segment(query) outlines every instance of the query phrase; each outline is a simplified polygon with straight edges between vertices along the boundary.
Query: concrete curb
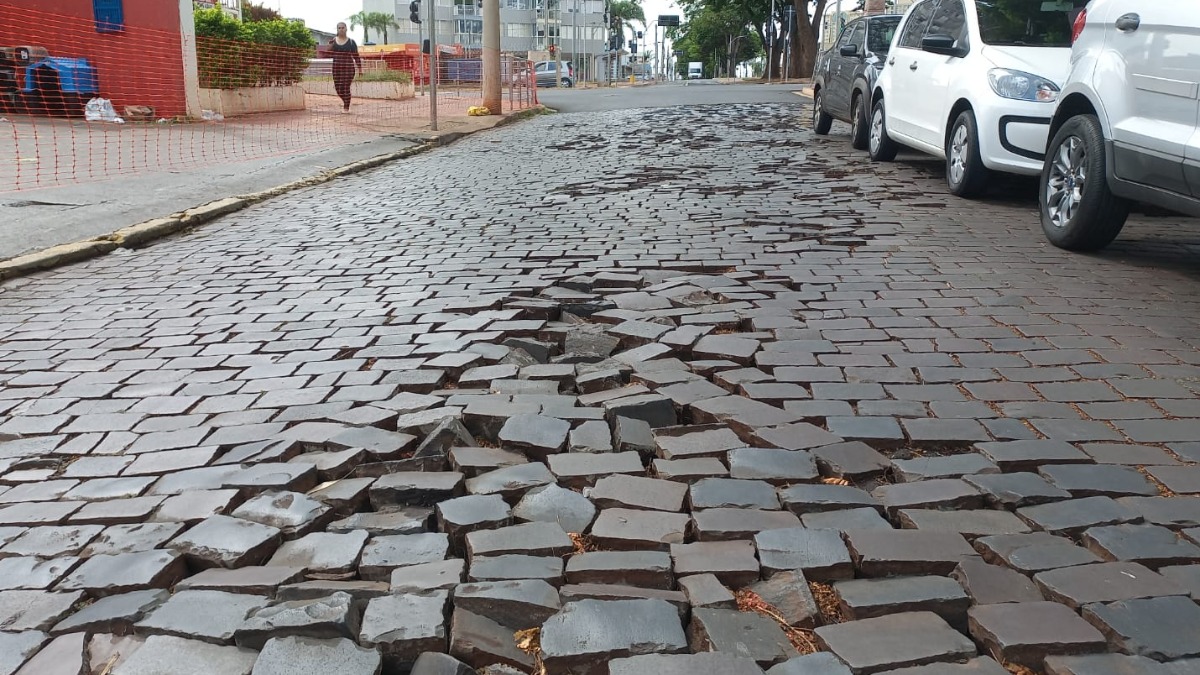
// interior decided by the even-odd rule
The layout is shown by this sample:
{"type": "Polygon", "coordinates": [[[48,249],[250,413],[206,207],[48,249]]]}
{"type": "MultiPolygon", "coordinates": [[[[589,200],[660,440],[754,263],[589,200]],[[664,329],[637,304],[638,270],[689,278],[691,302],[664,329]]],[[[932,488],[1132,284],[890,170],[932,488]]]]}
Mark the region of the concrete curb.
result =
{"type": "Polygon", "coordinates": [[[430,137],[417,146],[355,162],[319,173],[313,176],[257,192],[225,198],[192,208],[179,213],[129,226],[92,239],[56,246],[6,260],[0,260],[0,282],[105,255],[119,248],[136,249],[171,235],[186,231],[263,201],[300,189],[313,186],[358,173],[450,144],[469,135],[521,121],[550,111],[541,106],[511,114],[487,129],[453,132],[430,137]]]}

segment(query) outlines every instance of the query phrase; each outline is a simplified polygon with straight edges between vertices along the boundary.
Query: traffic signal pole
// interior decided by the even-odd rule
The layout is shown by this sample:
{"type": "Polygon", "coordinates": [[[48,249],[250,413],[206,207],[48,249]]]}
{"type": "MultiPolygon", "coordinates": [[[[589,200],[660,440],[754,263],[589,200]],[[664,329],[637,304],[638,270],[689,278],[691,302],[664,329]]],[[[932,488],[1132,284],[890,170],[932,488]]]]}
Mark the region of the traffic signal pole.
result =
{"type": "Polygon", "coordinates": [[[426,4],[427,10],[427,19],[430,25],[429,31],[431,72],[430,81],[430,109],[431,131],[438,131],[437,114],[437,85],[439,73],[438,62],[438,50],[436,32],[436,9],[435,0],[427,0],[426,4]]]}
{"type": "Polygon", "coordinates": [[[482,72],[483,86],[483,105],[494,115],[502,114],[502,78],[500,52],[500,21],[499,0],[483,0],[482,72]]]}

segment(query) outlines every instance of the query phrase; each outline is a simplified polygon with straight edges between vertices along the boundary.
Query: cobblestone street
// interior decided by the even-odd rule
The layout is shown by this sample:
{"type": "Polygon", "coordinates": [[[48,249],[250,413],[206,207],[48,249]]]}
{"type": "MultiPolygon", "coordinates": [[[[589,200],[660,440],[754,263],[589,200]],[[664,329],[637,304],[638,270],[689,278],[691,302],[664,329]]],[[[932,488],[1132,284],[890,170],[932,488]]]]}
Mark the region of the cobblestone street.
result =
{"type": "Polygon", "coordinates": [[[1107,253],[1085,257],[1050,248],[1038,228],[1033,183],[1001,180],[988,202],[948,196],[939,164],[922,158],[873,165],[841,135],[813,136],[806,100],[789,104],[721,105],[540,116],[369,172],[280,197],[140,251],[119,253],[0,285],[0,675],[369,675],[373,674],[726,675],[1195,675],[1200,667],[1200,228],[1193,219],[1135,216],[1107,253]]]}

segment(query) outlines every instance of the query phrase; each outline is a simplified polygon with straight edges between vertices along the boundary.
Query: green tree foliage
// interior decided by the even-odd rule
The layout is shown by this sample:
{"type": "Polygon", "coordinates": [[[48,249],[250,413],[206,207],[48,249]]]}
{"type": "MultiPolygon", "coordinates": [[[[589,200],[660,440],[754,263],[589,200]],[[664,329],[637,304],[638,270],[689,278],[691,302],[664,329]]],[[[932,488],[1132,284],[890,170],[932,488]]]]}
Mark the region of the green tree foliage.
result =
{"type": "Polygon", "coordinates": [[[400,28],[391,14],[380,12],[372,12],[360,11],[347,18],[351,29],[364,28],[364,43],[370,42],[369,31],[375,31],[377,36],[381,36],[384,44],[388,43],[388,33],[391,28],[400,28]]]}
{"type": "Polygon", "coordinates": [[[614,0],[609,7],[610,27],[612,32],[618,39],[618,49],[626,44],[625,31],[636,32],[638,25],[644,32],[646,24],[645,14],[639,0],[614,0]]]}
{"type": "Polygon", "coordinates": [[[197,45],[198,68],[202,87],[224,89],[246,87],[286,86],[299,82],[313,52],[314,42],[303,22],[280,19],[248,22],[244,23],[228,15],[220,8],[196,9],[194,16],[197,45]]]}
{"type": "Polygon", "coordinates": [[[787,0],[775,0],[773,16],[771,0],[679,0],[687,20],[679,30],[675,48],[684,50],[686,55],[680,58],[681,73],[689,61],[703,61],[707,65],[722,64],[721,71],[731,71],[733,64],[765,54],[770,76],[777,77],[782,73],[786,47],[791,29],[791,62],[787,71],[794,77],[810,77],[817,55],[817,38],[820,25],[828,0],[787,0]],[[742,28],[756,36],[757,40],[748,38],[739,41],[756,46],[757,51],[748,57],[743,56],[741,44],[735,44],[736,37],[742,34],[742,28]],[[688,37],[691,31],[696,31],[696,36],[688,37]],[[773,43],[770,38],[773,32],[775,36],[773,43]]]}
{"type": "Polygon", "coordinates": [[[281,14],[275,10],[265,6],[260,3],[254,3],[249,0],[242,0],[242,13],[243,21],[252,22],[278,20],[284,18],[281,14]]]}

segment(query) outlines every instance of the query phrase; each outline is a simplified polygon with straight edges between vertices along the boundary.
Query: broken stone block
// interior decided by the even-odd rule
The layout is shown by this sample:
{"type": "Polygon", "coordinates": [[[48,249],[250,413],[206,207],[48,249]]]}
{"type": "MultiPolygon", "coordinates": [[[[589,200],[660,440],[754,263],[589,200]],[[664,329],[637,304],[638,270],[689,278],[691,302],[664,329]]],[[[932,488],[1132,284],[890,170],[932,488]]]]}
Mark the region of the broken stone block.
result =
{"type": "Polygon", "coordinates": [[[724,586],[714,574],[695,574],[689,576],[681,577],[678,581],[680,588],[686,595],[691,608],[699,608],[706,607],[710,608],[733,609],[737,608],[736,598],[730,590],[724,586]]]}
{"type": "MultiPolygon", "coordinates": [[[[14,675],[77,675],[85,670],[87,663],[87,633],[73,633],[55,638],[22,666],[14,675]]],[[[3,672],[3,662],[8,658],[15,658],[16,654],[11,656],[0,656],[0,672],[3,672]]],[[[0,649],[4,644],[0,643],[0,649]]]]}
{"type": "Polygon", "coordinates": [[[466,568],[465,560],[458,559],[448,559],[434,562],[401,567],[393,570],[390,579],[390,587],[393,593],[421,592],[427,590],[451,590],[463,581],[466,568]]]}
{"type": "Polygon", "coordinates": [[[57,590],[84,590],[96,598],[150,588],[169,588],[186,575],[184,559],[174,551],[154,550],[127,554],[93,556],[86,560],[59,583],[57,590]]]}
{"type": "Polygon", "coordinates": [[[655,432],[655,441],[658,457],[667,460],[677,460],[709,457],[723,459],[729,450],[745,447],[746,443],[737,436],[731,429],[723,425],[707,425],[661,429],[655,432]]]}
{"type": "Polygon", "coordinates": [[[1084,654],[1105,651],[1107,646],[1102,634],[1065,606],[1054,602],[1025,602],[977,606],[969,611],[969,632],[997,660],[1037,669],[1047,656],[1084,654]]]}
{"type": "Polygon", "coordinates": [[[948,575],[964,557],[972,556],[976,553],[963,537],[957,533],[913,530],[860,530],[846,532],[846,539],[851,555],[860,574],[867,577],[911,575],[948,575]]]}
{"type": "Polygon", "coordinates": [[[850,619],[867,619],[905,612],[927,611],[935,613],[952,625],[965,626],[966,614],[971,602],[959,583],[952,579],[938,576],[916,576],[879,579],[859,579],[839,581],[834,584],[834,590],[838,594],[843,615],[850,619]]]}
{"type": "Polygon", "coordinates": [[[964,558],[951,575],[966,591],[976,605],[994,604],[1016,602],[1037,602],[1044,599],[1037,587],[1025,576],[1011,569],[988,563],[976,558],[964,558]]]}
{"type": "Polygon", "coordinates": [[[0,633],[0,672],[9,675],[17,672],[25,662],[36,654],[49,639],[46,634],[38,631],[28,631],[16,633],[0,633]]]}
{"type": "Polygon", "coordinates": [[[571,425],[563,420],[542,415],[516,415],[507,420],[498,435],[498,439],[504,446],[522,451],[532,458],[543,460],[548,456],[562,452],[566,444],[571,425]]]}
{"type": "Polygon", "coordinates": [[[368,604],[363,616],[358,642],[365,647],[376,648],[381,651],[385,669],[406,672],[410,670],[421,653],[428,651],[446,652],[448,639],[445,613],[449,596],[443,589],[421,593],[409,593],[373,598],[368,604]]]}
{"type": "Polygon", "coordinates": [[[739,588],[758,580],[760,576],[759,563],[755,556],[754,544],[747,541],[735,541],[731,542],[702,542],[691,544],[671,544],[670,551],[676,574],[681,577],[691,574],[713,574],[726,585],[733,588],[739,588]]]}
{"type": "Polygon", "coordinates": [[[1049,533],[1077,536],[1087,528],[1124,523],[1135,523],[1141,520],[1141,515],[1107,497],[1090,497],[1025,507],[1017,510],[1017,515],[1034,527],[1049,533]]]}
{"type": "Polygon", "coordinates": [[[714,651],[752,659],[760,666],[768,666],[779,663],[798,655],[777,623],[766,617],[755,613],[732,610],[700,608],[693,610],[689,631],[689,640],[692,649],[697,652],[714,651]]]}
{"type": "Polygon", "coordinates": [[[304,576],[304,570],[300,568],[251,566],[237,569],[212,568],[207,569],[176,584],[175,590],[211,590],[269,596],[274,594],[277,587],[301,581],[304,576]]]}
{"type": "Polygon", "coordinates": [[[254,595],[225,593],[217,591],[181,591],[176,593],[160,606],[152,611],[134,626],[138,633],[156,635],[171,635],[218,644],[233,645],[235,631],[240,627],[248,615],[268,604],[268,598],[254,595]]]}
{"type": "Polygon", "coordinates": [[[647,393],[605,400],[603,405],[607,419],[614,424],[617,418],[625,418],[644,421],[653,429],[672,426],[676,425],[678,420],[674,404],[670,399],[660,395],[647,393]]]}
{"type": "Polygon", "coordinates": [[[258,656],[256,652],[233,646],[225,646],[168,635],[152,635],[115,669],[113,675],[151,675],[168,672],[174,675],[250,675],[258,656]]]}
{"type": "Polygon", "coordinates": [[[514,503],[529,489],[540,486],[555,483],[555,477],[542,462],[529,462],[529,463],[505,467],[484,473],[466,481],[467,491],[473,494],[499,494],[510,503],[514,503]]]}
{"type": "Polygon", "coordinates": [[[1084,546],[1106,560],[1137,562],[1154,569],[1164,566],[1200,562],[1200,547],[1186,540],[1180,539],[1172,530],[1154,525],[1124,525],[1089,528],[1084,532],[1082,542],[1084,546]]]}
{"type": "Polygon", "coordinates": [[[963,480],[978,488],[983,494],[989,507],[1011,509],[1069,499],[1072,495],[1066,491],[1054,486],[1038,474],[1017,472],[1004,474],[983,474],[964,476],[963,480]]]}
{"type": "Polygon", "coordinates": [[[560,526],[554,523],[536,522],[489,530],[482,530],[469,533],[466,538],[467,549],[471,557],[478,556],[492,556],[508,554],[519,554],[545,556],[561,556],[573,550],[574,544],[560,526]]]}
{"type": "Polygon", "coordinates": [[[448,454],[452,468],[470,479],[484,473],[505,467],[523,464],[528,461],[522,454],[498,448],[482,447],[455,447],[450,449],[448,454]]]}
{"type": "Polygon", "coordinates": [[[574,555],[567,560],[566,571],[566,581],[573,584],[595,583],[636,586],[652,588],[671,589],[674,582],[671,557],[666,553],[654,551],[627,552],[607,551],[598,551],[574,555]]]}
{"type": "Polygon", "coordinates": [[[1074,608],[1097,602],[1111,602],[1161,596],[1189,595],[1185,588],[1137,563],[1102,563],[1051,570],[1034,575],[1034,579],[1045,596],[1074,608]]]}
{"type": "Polygon", "coordinates": [[[803,573],[797,570],[788,570],[771,575],[768,579],[751,584],[748,588],[777,610],[790,626],[802,628],[814,628],[818,622],[820,611],[808,585],[808,581],[803,573]]]}
{"type": "Polygon", "coordinates": [[[692,513],[692,532],[697,541],[725,541],[750,538],[761,531],[801,526],[800,519],[793,513],[786,511],[770,511],[754,509],[725,508],[699,510],[692,513]]]}
{"type": "Polygon", "coordinates": [[[977,655],[975,645],[967,638],[953,629],[939,616],[931,612],[910,612],[819,627],[815,631],[820,643],[847,664],[855,675],[868,675],[894,669],[943,662],[959,662],[977,655]]]}
{"type": "Polygon", "coordinates": [[[375,481],[370,488],[369,497],[373,509],[378,511],[397,506],[432,506],[442,501],[461,495],[464,488],[462,474],[455,472],[438,472],[408,471],[388,474],[375,481]]]}
{"type": "Polygon", "coordinates": [[[437,515],[439,530],[447,534],[456,550],[463,550],[465,546],[465,538],[467,533],[472,531],[507,526],[511,521],[511,510],[499,495],[469,495],[444,501],[437,505],[437,515]]]}
{"type": "Polygon", "coordinates": [[[456,608],[451,621],[449,651],[452,656],[477,669],[496,663],[518,667],[525,673],[534,666],[533,656],[517,648],[513,630],[484,617],[456,608]]]}
{"type": "Polygon", "coordinates": [[[551,484],[529,490],[512,510],[512,515],[519,520],[529,522],[556,522],[565,532],[585,532],[595,516],[596,507],[585,497],[576,492],[551,484]]]}
{"type": "Polygon", "coordinates": [[[895,517],[897,510],[904,509],[932,508],[939,509],[973,509],[982,507],[982,497],[978,490],[964,481],[957,479],[936,479],[910,483],[901,483],[881,486],[870,493],[883,504],[889,516],[895,517]]]}
{"type": "Polygon", "coordinates": [[[652,653],[682,653],[688,650],[688,643],[675,608],[661,599],[607,601],[589,600],[569,602],[543,625],[540,637],[543,661],[550,672],[586,673],[597,665],[607,663],[614,659],[652,653]]]}
{"type": "Polygon", "coordinates": [[[532,579],[514,580],[460,584],[454,591],[454,604],[456,608],[482,616],[514,630],[521,630],[539,626],[561,608],[558,590],[544,581],[532,579]]]}
{"type": "Polygon", "coordinates": [[[1161,597],[1088,605],[1083,608],[1083,618],[1102,632],[1106,638],[1123,652],[1147,657],[1160,661],[1170,661],[1200,655],[1200,637],[1195,629],[1200,623],[1200,607],[1188,597],[1161,597]]]}
{"type": "Polygon", "coordinates": [[[753,537],[764,572],[768,575],[788,570],[801,570],[808,579],[822,581],[853,578],[854,568],[846,546],[838,532],[833,530],[819,530],[794,527],[762,531],[753,537]]]}
{"type": "Polygon", "coordinates": [[[367,541],[358,564],[358,574],[362,579],[372,581],[385,581],[389,579],[396,568],[441,561],[447,557],[450,545],[448,535],[441,533],[424,533],[420,534],[386,536],[373,538],[367,541]]]}
{"type": "Polygon", "coordinates": [[[52,633],[56,635],[77,631],[86,631],[94,633],[107,633],[126,634],[132,631],[133,625],[162,604],[170,595],[166,589],[151,589],[104,597],[78,611],[54,625],[52,633]]]}
{"type": "Polygon", "coordinates": [[[252,611],[234,633],[234,640],[238,646],[262,650],[269,640],[287,637],[298,637],[316,639],[354,638],[359,634],[360,608],[355,606],[354,598],[348,593],[338,592],[320,599],[279,602],[252,611]]]}
{"type": "Polygon", "coordinates": [[[870,494],[863,490],[850,486],[818,484],[802,484],[788,487],[778,491],[785,508],[798,515],[854,508],[869,507],[882,512],[882,505],[870,494]]]}
{"type": "Polygon", "coordinates": [[[285,538],[294,538],[308,533],[324,524],[332,514],[329,507],[306,495],[292,492],[280,492],[263,494],[252,498],[233,511],[233,517],[270,526],[279,529],[285,538]]]}
{"type": "Polygon", "coordinates": [[[1010,441],[977,443],[974,447],[1006,473],[1017,472],[1035,472],[1042,464],[1087,464],[1093,461],[1090,457],[1069,443],[1059,440],[1018,440],[1010,441]]]}
{"type": "Polygon", "coordinates": [[[802,523],[805,528],[817,530],[821,529],[834,530],[841,532],[863,529],[893,529],[891,524],[881,516],[877,510],[872,508],[857,508],[804,514],[801,518],[802,523]]]}
{"type": "Polygon", "coordinates": [[[956,532],[970,539],[981,536],[1028,533],[1032,530],[1026,523],[1010,512],[979,509],[971,510],[902,509],[896,513],[896,517],[902,528],[916,529],[930,531],[943,531],[956,532]]]}
{"type": "Polygon", "coordinates": [[[852,441],[815,448],[811,452],[817,463],[822,475],[844,478],[853,481],[861,481],[879,477],[892,470],[892,462],[869,445],[860,441],[852,441]]]}
{"type": "Polygon", "coordinates": [[[56,583],[68,572],[79,564],[80,559],[75,557],[64,557],[45,560],[34,557],[10,557],[0,559],[0,590],[33,589],[46,589],[56,583]]]}
{"type": "Polygon", "coordinates": [[[712,457],[675,460],[654,459],[652,463],[653,472],[658,478],[675,482],[690,484],[702,479],[712,477],[723,477],[728,475],[728,471],[722,460],[712,457]]]}
{"type": "Polygon", "coordinates": [[[301,568],[309,578],[340,579],[349,578],[358,563],[362,550],[368,538],[368,532],[358,530],[343,534],[323,533],[313,533],[296,540],[285,542],[265,565],[301,568]]]}
{"type": "Polygon", "coordinates": [[[0,591],[0,624],[8,631],[31,631],[46,632],[75,610],[75,604],[84,599],[84,592],[50,592],[31,590],[14,590],[12,591],[0,591]]]}
{"type": "Polygon", "coordinates": [[[1101,558],[1084,548],[1077,546],[1067,538],[1039,532],[1019,535],[999,535],[979,538],[974,542],[984,559],[994,564],[1003,564],[1015,570],[1029,574],[1058,568],[1102,562],[1101,558]]]}
{"type": "Polygon", "coordinates": [[[617,474],[600,478],[588,493],[588,497],[600,508],[623,508],[674,511],[682,511],[683,501],[688,489],[686,485],[675,482],[628,475],[617,474]]]}
{"type": "Polygon", "coordinates": [[[362,512],[327,525],[326,532],[343,534],[358,530],[366,531],[372,536],[380,536],[418,534],[429,531],[434,509],[427,507],[400,507],[400,508],[383,512],[362,512]]]}
{"type": "MultiPolygon", "coordinates": [[[[299,663],[312,672],[340,673],[338,675],[379,675],[382,662],[378,650],[360,647],[351,640],[343,638],[319,639],[307,637],[287,636],[274,637],[267,641],[255,663],[252,675],[295,675],[299,663]]],[[[449,670],[449,675],[460,675],[449,670]]]]}

